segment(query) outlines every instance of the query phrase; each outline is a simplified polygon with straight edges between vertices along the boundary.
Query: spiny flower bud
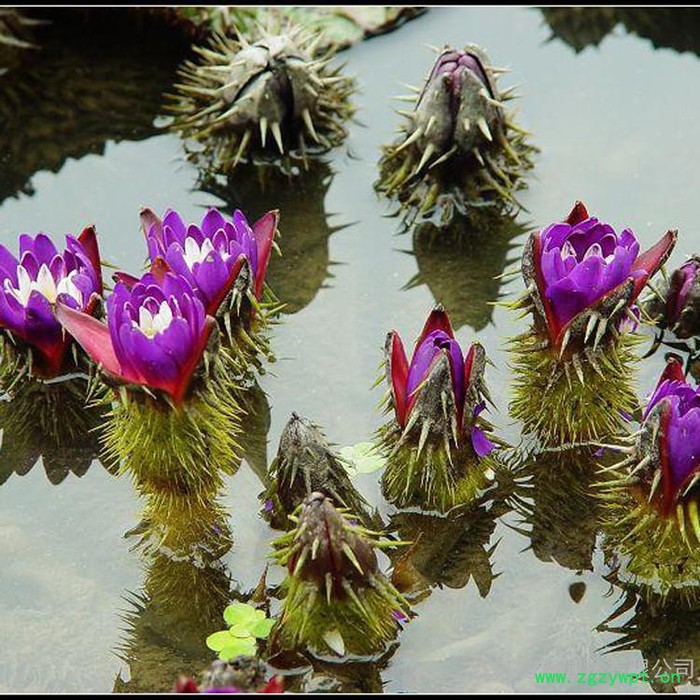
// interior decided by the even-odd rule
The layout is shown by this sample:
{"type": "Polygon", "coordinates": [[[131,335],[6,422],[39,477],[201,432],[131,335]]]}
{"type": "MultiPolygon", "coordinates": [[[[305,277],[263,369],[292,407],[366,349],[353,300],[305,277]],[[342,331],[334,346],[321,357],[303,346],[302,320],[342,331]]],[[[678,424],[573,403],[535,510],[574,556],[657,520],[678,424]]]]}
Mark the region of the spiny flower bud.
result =
{"type": "Polygon", "coordinates": [[[489,394],[483,379],[487,359],[483,347],[475,342],[464,355],[454,335],[448,315],[440,306],[429,315],[409,363],[400,336],[394,331],[388,334],[385,346],[386,379],[390,387],[387,407],[395,415],[378,433],[379,445],[388,461],[381,483],[386,497],[400,507],[415,505],[444,512],[455,505],[473,500],[487,484],[486,473],[490,467],[489,456],[495,446],[489,435],[492,427],[480,414],[485,410],[489,394]]]}
{"type": "Polygon", "coordinates": [[[522,129],[515,126],[505,108],[504,101],[512,97],[511,91],[499,92],[496,83],[496,74],[502,70],[493,67],[482,49],[471,44],[458,51],[447,46],[442,50],[410,112],[399,111],[406,119],[401,140],[386,148],[380,164],[381,176],[375,187],[390,196],[397,196],[401,204],[409,208],[410,217],[430,218],[438,208],[442,225],[448,224],[455,209],[464,215],[473,207],[499,203],[507,208],[516,205],[513,192],[525,186],[522,174],[532,166],[531,155],[535,149],[524,142],[522,129]]]}
{"type": "Polygon", "coordinates": [[[330,497],[337,503],[360,515],[368,505],[351,482],[344,463],[331,447],[322,431],[318,426],[294,412],[282,432],[276,457],[271,466],[270,473],[272,484],[266,495],[272,502],[275,521],[281,521],[279,525],[285,528],[284,522],[288,520],[287,515],[292,513],[311,492],[321,492],[330,497]]]}
{"type": "Polygon", "coordinates": [[[355,517],[335,508],[331,501],[321,493],[311,493],[297,510],[293,518],[297,523],[296,528],[274,542],[278,562],[287,567],[288,574],[283,585],[286,596],[276,635],[283,648],[307,647],[318,653],[365,655],[382,651],[399,630],[396,612],[404,619],[409,612],[408,604],[379,570],[374,547],[391,545],[376,539],[376,534],[358,525],[355,517]]]}
{"type": "Polygon", "coordinates": [[[308,150],[313,153],[327,150],[342,141],[347,135],[343,123],[354,112],[347,99],[354,90],[354,82],[340,74],[340,68],[329,67],[334,51],[327,48],[322,55],[315,54],[323,34],[312,36],[299,28],[289,28],[279,34],[267,30],[252,44],[241,36],[237,39],[221,36],[216,37],[207,48],[197,48],[199,62],[186,62],[180,72],[182,82],[176,86],[178,94],[173,96],[171,108],[176,116],[172,128],[200,140],[215,170],[232,170],[254,152],[274,158],[274,153],[305,159],[308,150]]]}
{"type": "Polygon", "coordinates": [[[644,309],[649,316],[653,318],[659,327],[671,330],[677,338],[684,339],[700,334],[700,256],[693,256],[680,267],[673,271],[668,282],[662,282],[659,287],[644,303],[644,309]]]}

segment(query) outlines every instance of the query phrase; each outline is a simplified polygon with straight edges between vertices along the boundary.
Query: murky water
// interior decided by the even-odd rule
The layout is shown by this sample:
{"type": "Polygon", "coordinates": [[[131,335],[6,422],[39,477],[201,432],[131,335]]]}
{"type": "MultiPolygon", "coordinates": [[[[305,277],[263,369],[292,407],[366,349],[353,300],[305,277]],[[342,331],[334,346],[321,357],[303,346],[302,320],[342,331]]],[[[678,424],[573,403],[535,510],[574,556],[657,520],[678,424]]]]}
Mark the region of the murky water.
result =
{"type": "MultiPolygon", "coordinates": [[[[261,412],[257,448],[227,485],[222,499],[229,511],[235,544],[224,560],[229,573],[174,572],[172,562],[151,561],[146,568],[123,534],[140,522],[140,504],[128,478],[113,478],[96,460],[89,469],[51,476],[40,458],[33,468],[14,469],[0,451],[0,691],[89,691],[169,689],[177,670],[198,670],[211,658],[201,643],[208,630],[198,630],[190,598],[195,590],[221,612],[231,591],[250,591],[260,577],[274,532],[258,517],[259,474],[275,452],[280,432],[293,409],[321,423],[332,441],[345,446],[368,438],[380,423],[378,390],[372,391],[386,331],[396,327],[406,339],[416,335],[436,298],[448,305],[463,344],[479,338],[497,367],[486,372],[500,414],[494,419],[504,437],[517,442],[518,428],[507,416],[508,372],[502,343],[515,329],[509,313],[486,302],[521,289],[519,280],[500,288],[492,280],[507,261],[517,258],[523,238],[518,232],[452,256],[412,243],[372,188],[380,144],[390,141],[399,119],[387,98],[423,78],[433,58],[426,44],[474,42],[486,48],[495,64],[513,68],[502,83],[521,83],[520,122],[534,133],[541,152],[522,199],[528,210],[517,221],[541,225],[560,218],[578,198],[617,227],[630,226],[647,246],[670,227],[681,230],[672,265],[697,249],[698,129],[700,62],[694,52],[680,53],[620,30],[579,54],[551,36],[539,10],[521,8],[439,8],[389,34],[346,51],[347,71],[359,79],[357,124],[351,125],[349,139],[292,190],[280,183],[238,182],[204,191],[176,136],[159,134],[152,126],[161,91],[166,89],[183,50],[167,41],[143,39],[126,45],[97,38],[79,50],[48,49],[24,82],[15,84],[17,105],[2,97],[0,140],[0,241],[11,246],[20,232],[46,230],[58,235],[96,223],[104,257],[120,268],[139,270],[145,253],[137,218],[140,206],[174,207],[193,221],[207,205],[239,206],[252,216],[279,206],[284,258],[274,262],[269,281],[288,307],[282,322],[273,328],[272,344],[278,360],[260,382],[269,406],[267,449],[263,449],[266,412],[261,412]],[[169,576],[191,581],[178,592],[161,590],[169,576]]],[[[602,557],[549,556],[567,544],[535,543],[505,525],[518,520],[508,513],[494,525],[490,564],[495,580],[465,582],[459,576],[421,602],[385,667],[368,674],[364,683],[394,691],[601,691],[610,686],[577,684],[580,673],[634,673],[678,644],[690,659],[700,642],[692,628],[668,625],[649,660],[636,649],[605,654],[599,650],[620,635],[595,630],[620,604],[620,593],[603,580],[602,557]],[[568,672],[570,685],[536,685],[535,672],[568,672]]],[[[648,392],[663,361],[659,354],[639,367],[639,391],[648,392]]],[[[372,503],[381,502],[375,474],[359,481],[372,503]]],[[[654,616],[638,614],[641,639],[655,635],[654,616]]]]}

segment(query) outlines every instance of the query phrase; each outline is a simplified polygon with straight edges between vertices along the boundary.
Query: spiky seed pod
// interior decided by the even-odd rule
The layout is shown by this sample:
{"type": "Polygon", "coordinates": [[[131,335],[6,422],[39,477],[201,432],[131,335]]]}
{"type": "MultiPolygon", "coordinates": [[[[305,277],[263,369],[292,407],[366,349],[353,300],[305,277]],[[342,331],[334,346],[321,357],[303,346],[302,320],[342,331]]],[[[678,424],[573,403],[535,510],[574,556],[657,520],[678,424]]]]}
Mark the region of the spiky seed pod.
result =
{"type": "Polygon", "coordinates": [[[700,256],[694,255],[680,267],[673,271],[668,281],[662,280],[652,293],[643,303],[643,308],[647,315],[662,329],[668,328],[677,338],[687,339],[700,334],[700,256]]]}
{"type": "Polygon", "coordinates": [[[416,506],[445,512],[457,505],[473,502],[492,481],[495,461],[491,453],[498,439],[490,435],[494,427],[481,415],[491,397],[484,381],[484,372],[487,359],[483,346],[474,342],[464,357],[456,340],[447,313],[438,306],[428,317],[409,364],[400,338],[395,331],[388,333],[385,345],[385,377],[390,389],[384,400],[385,412],[392,416],[377,432],[376,441],[387,462],[382,478],[382,488],[386,498],[399,507],[416,506]]]}
{"type": "Polygon", "coordinates": [[[531,234],[524,249],[521,268],[526,289],[523,295],[508,306],[522,317],[532,315],[532,325],[527,331],[509,340],[510,359],[514,375],[510,414],[524,423],[524,431],[537,436],[545,446],[556,447],[600,439],[614,434],[622,428],[626,414],[633,412],[637,405],[630,370],[637,358],[634,348],[639,339],[632,334],[638,323],[635,301],[647,282],[668,258],[675,244],[677,231],[669,231],[651,248],[639,255],[639,244],[629,228],[618,234],[608,225],[589,215],[584,205],[578,201],[566,219],[531,234]]]}
{"type": "Polygon", "coordinates": [[[289,529],[291,522],[287,516],[293,513],[309,494],[318,491],[333,499],[336,503],[363,518],[363,522],[369,524],[369,517],[365,514],[368,504],[351,483],[343,460],[332,448],[322,431],[317,425],[293,412],[281,434],[277,455],[270,468],[271,485],[264,497],[272,501],[271,519],[275,527],[289,529]]]}
{"type": "Polygon", "coordinates": [[[700,591],[688,586],[695,584],[700,576],[700,518],[698,512],[700,501],[700,462],[698,458],[698,424],[700,413],[697,390],[686,383],[678,361],[671,357],[645,409],[641,428],[632,438],[621,442],[618,448],[625,457],[616,466],[605,471],[605,480],[601,483],[600,498],[604,505],[604,530],[608,547],[622,563],[619,576],[644,585],[664,595],[673,589],[684,589],[696,596],[700,591]]]}
{"type": "Polygon", "coordinates": [[[415,104],[412,111],[400,111],[406,120],[402,127],[403,136],[391,146],[385,147],[379,165],[381,178],[374,184],[378,190],[398,199],[402,207],[407,207],[407,221],[434,219],[448,225],[455,210],[463,215],[478,207],[492,206],[507,210],[519,208],[513,193],[527,186],[523,174],[533,166],[532,157],[536,149],[527,143],[525,132],[513,122],[513,116],[505,110],[505,102],[512,97],[512,89],[502,92],[498,89],[496,77],[502,69],[493,68],[484,50],[471,44],[457,51],[446,46],[440,54],[419,94],[405,98],[415,104]]]}
{"type": "Polygon", "coordinates": [[[286,592],[282,613],[272,636],[282,648],[308,647],[312,652],[340,656],[373,654],[382,651],[395,637],[400,628],[396,618],[398,612],[404,619],[411,613],[408,604],[379,570],[374,548],[396,544],[377,539],[377,533],[352,522],[357,519],[342,509],[335,509],[331,500],[320,493],[313,493],[306,498],[293,517],[296,528],[273,542],[277,562],[287,567],[288,573],[282,587],[286,592]]]}
{"type": "Polygon", "coordinates": [[[170,96],[170,108],[175,117],[171,128],[202,142],[205,157],[215,171],[230,172],[241,162],[256,156],[268,161],[285,155],[305,161],[307,154],[322,152],[340,143],[347,135],[344,123],[354,112],[348,98],[354,90],[354,81],[341,74],[342,67],[330,67],[333,50],[316,54],[322,35],[312,36],[300,28],[289,27],[277,33],[267,30],[252,44],[241,37],[237,40],[227,36],[215,35],[207,48],[197,48],[198,62],[187,61],[180,70],[181,82],[176,86],[177,94],[170,96]]]}

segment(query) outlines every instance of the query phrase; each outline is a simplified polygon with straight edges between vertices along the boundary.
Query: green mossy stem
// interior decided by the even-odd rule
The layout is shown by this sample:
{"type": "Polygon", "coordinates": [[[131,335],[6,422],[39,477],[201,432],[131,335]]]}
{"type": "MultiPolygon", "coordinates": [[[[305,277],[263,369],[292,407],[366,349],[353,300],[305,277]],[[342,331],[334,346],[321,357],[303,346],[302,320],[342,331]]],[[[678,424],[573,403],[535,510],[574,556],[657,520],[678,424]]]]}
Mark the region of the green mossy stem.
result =
{"type": "Polygon", "coordinates": [[[645,489],[639,486],[627,486],[623,482],[630,477],[621,469],[606,472],[606,479],[602,482],[598,495],[602,503],[602,530],[605,536],[604,548],[622,562],[617,571],[617,577],[639,588],[642,594],[646,592],[666,598],[671,596],[688,604],[697,605],[700,601],[700,521],[698,517],[698,492],[694,493],[677,503],[675,509],[666,518],[660,514],[657,498],[649,502],[645,489]]]}
{"type": "Polygon", "coordinates": [[[167,491],[205,500],[222,486],[222,475],[235,473],[240,463],[240,448],[237,440],[240,430],[241,409],[236,396],[236,386],[219,375],[216,379],[206,382],[203,388],[180,406],[174,407],[158,399],[146,396],[139,400],[125,393],[112,406],[101,434],[105,462],[117,466],[120,472],[130,472],[139,493],[143,495],[153,495],[167,491]]]}
{"type": "Polygon", "coordinates": [[[282,587],[286,594],[280,619],[272,633],[272,638],[285,649],[308,648],[319,655],[336,655],[335,651],[330,647],[324,638],[329,632],[336,631],[341,634],[347,655],[364,656],[383,652],[396,637],[401,628],[393,614],[398,610],[408,615],[408,605],[403,597],[380,572],[370,576],[366,584],[353,586],[355,595],[339,599],[335,598],[328,602],[325,593],[312,582],[287,576],[282,587]]]}
{"type": "Polygon", "coordinates": [[[402,431],[394,419],[381,427],[376,435],[379,449],[386,459],[386,465],[381,479],[382,491],[386,499],[400,508],[416,506],[426,510],[435,510],[444,513],[457,506],[475,502],[491,484],[490,472],[496,467],[493,453],[485,457],[479,457],[474,451],[470,441],[466,438],[462,447],[447,449],[442,439],[438,441],[432,436],[427,439],[422,450],[418,449],[418,437],[411,435],[401,442],[402,431]]]}
{"type": "Polygon", "coordinates": [[[513,372],[512,395],[509,411],[513,418],[522,422],[524,434],[537,435],[544,447],[573,446],[599,440],[619,433],[626,424],[624,414],[632,414],[639,407],[632,376],[632,369],[638,360],[635,348],[641,341],[640,337],[625,333],[610,336],[594,350],[592,346],[574,347],[573,343],[562,353],[555,351],[543,337],[531,330],[509,340],[510,366],[513,372]]]}
{"type": "Polygon", "coordinates": [[[141,537],[136,546],[146,552],[159,551],[171,552],[176,557],[197,561],[220,558],[233,544],[232,533],[227,522],[228,514],[226,510],[217,500],[218,491],[213,489],[211,494],[205,494],[200,491],[194,500],[189,494],[174,493],[166,488],[156,492],[151,491],[147,496],[142,518],[142,523],[137,530],[141,537]]]}

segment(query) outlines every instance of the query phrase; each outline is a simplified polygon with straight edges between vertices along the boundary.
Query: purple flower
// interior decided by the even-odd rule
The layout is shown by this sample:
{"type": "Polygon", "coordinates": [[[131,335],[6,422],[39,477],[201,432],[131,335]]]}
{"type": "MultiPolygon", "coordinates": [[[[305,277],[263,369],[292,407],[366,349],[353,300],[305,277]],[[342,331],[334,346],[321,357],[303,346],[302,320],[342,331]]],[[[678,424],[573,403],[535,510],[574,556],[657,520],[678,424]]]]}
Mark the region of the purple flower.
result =
{"type": "Polygon", "coordinates": [[[658,459],[658,464],[652,464],[652,473],[659,469],[661,492],[660,505],[663,514],[668,515],[692,480],[700,473],[700,389],[691,387],[685,380],[680,363],[671,356],[645,409],[643,417],[643,436],[651,436],[650,460],[658,459]]]}
{"type": "Polygon", "coordinates": [[[118,281],[107,301],[107,325],[63,303],[57,303],[57,319],[71,333],[87,352],[110,376],[123,383],[140,385],[165,392],[178,404],[182,402],[205,348],[210,334],[216,322],[212,317],[206,315],[204,306],[185,279],[167,271],[161,278],[147,272],[138,283],[130,287],[118,281]]]}
{"type": "Polygon", "coordinates": [[[254,293],[259,300],[263,291],[265,276],[278,221],[278,210],[268,212],[251,226],[241,211],[236,210],[231,220],[226,219],[217,209],[210,208],[203,218],[200,227],[194,224],[186,225],[175,210],[167,210],[162,220],[150,209],[144,208],[141,212],[142,228],[146,236],[151,261],[155,263],[160,258],[164,259],[170,269],[187,280],[203,303],[208,314],[215,315],[221,304],[229,293],[240,272],[244,261],[249,265],[254,293]]]}
{"type": "Polygon", "coordinates": [[[459,343],[455,340],[448,314],[441,308],[436,308],[430,314],[416,345],[409,365],[401,338],[395,330],[387,336],[386,350],[389,376],[391,380],[393,402],[397,421],[403,429],[412,422],[412,415],[420,401],[424,388],[443,362],[449,365],[450,391],[453,401],[455,425],[459,433],[469,433],[474,450],[480,457],[489,454],[494,446],[477,424],[476,419],[485,406],[480,400],[472,404],[481,387],[485,358],[483,348],[477,343],[473,343],[464,357],[459,343]]]}
{"type": "Polygon", "coordinates": [[[542,311],[550,338],[555,347],[560,347],[567,329],[576,326],[578,320],[592,311],[604,308],[606,300],[612,300],[616,313],[624,314],[624,308],[630,308],[648,280],[669,256],[676,239],[676,231],[670,231],[654,246],[640,255],[638,242],[633,232],[628,228],[617,234],[610,225],[589,216],[585,206],[578,201],[566,221],[553,224],[531,235],[524,257],[523,267],[526,277],[534,276],[536,295],[535,306],[542,311]]]}
{"type": "Polygon", "coordinates": [[[664,299],[654,296],[646,301],[646,310],[657,322],[662,327],[669,327],[678,338],[685,339],[689,338],[700,333],[700,257],[693,256],[680,267],[673,271],[669,281],[662,293],[664,299]]]}
{"type": "Polygon", "coordinates": [[[92,226],[84,229],[78,238],[66,235],[66,248],[61,254],[47,235],[41,232],[34,237],[22,233],[19,239],[19,260],[0,244],[0,326],[38,351],[34,371],[46,377],[55,376],[61,369],[70,338],[65,336],[51,308],[59,299],[69,307],[88,314],[92,313],[102,291],[101,265],[95,230],[92,226]]]}
{"type": "Polygon", "coordinates": [[[674,271],[673,276],[677,277],[677,293],[669,297],[668,302],[668,313],[669,319],[672,323],[678,320],[682,311],[687,304],[690,292],[700,269],[700,260],[693,258],[681,266],[678,270],[674,271]]]}

